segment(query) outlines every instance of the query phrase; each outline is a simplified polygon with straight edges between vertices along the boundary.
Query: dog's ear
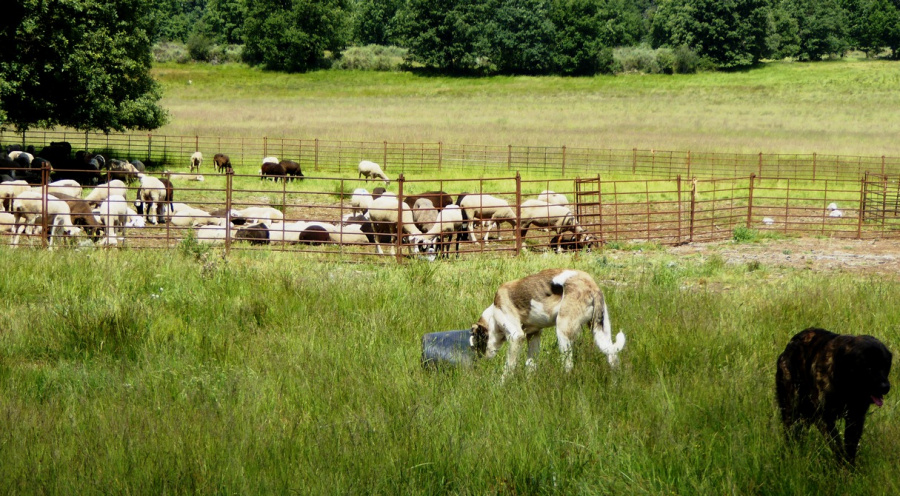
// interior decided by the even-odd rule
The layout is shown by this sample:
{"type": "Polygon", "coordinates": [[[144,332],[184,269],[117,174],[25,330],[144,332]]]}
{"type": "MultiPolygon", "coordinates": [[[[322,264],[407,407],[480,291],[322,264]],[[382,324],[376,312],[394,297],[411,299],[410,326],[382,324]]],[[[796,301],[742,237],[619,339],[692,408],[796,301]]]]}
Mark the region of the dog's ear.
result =
{"type": "Polygon", "coordinates": [[[480,323],[473,324],[470,331],[470,345],[478,355],[482,355],[487,351],[488,333],[487,328],[480,323]]]}

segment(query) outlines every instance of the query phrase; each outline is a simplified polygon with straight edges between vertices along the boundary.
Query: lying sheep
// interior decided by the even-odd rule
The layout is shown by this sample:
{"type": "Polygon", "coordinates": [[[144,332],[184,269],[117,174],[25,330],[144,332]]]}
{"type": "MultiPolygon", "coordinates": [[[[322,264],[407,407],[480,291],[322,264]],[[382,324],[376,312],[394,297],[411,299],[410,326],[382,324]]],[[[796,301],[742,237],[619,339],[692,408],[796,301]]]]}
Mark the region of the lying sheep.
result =
{"type": "Polygon", "coordinates": [[[13,214],[3,211],[5,212],[0,212],[0,233],[5,232],[12,232],[15,226],[15,217],[13,214]]]}
{"type": "MultiPolygon", "coordinates": [[[[494,228],[498,228],[503,223],[509,223],[515,230],[517,223],[516,212],[510,207],[507,201],[487,194],[461,194],[456,204],[463,210],[463,217],[466,222],[480,221],[487,224],[484,234],[484,241],[487,241],[490,233],[494,228]]],[[[470,239],[474,241],[474,230],[469,227],[470,239]]]]}
{"type": "Polygon", "coordinates": [[[93,205],[98,206],[107,198],[112,195],[126,196],[127,191],[127,187],[123,181],[119,180],[112,180],[107,183],[96,186],[85,199],[88,202],[93,205]]]}
{"type": "Polygon", "coordinates": [[[386,186],[389,186],[390,180],[382,170],[378,164],[367,160],[364,160],[359,163],[358,167],[359,177],[365,177],[366,183],[370,178],[379,178],[383,180],[386,186]]]}
{"type": "Polygon", "coordinates": [[[208,212],[197,208],[186,206],[187,207],[173,212],[170,216],[170,222],[173,226],[180,227],[196,226],[212,224],[221,224],[225,221],[219,217],[214,217],[208,212]]]}
{"type": "Polygon", "coordinates": [[[367,244],[374,241],[374,237],[370,242],[371,233],[367,233],[363,231],[363,226],[358,224],[349,224],[345,225],[339,226],[336,231],[329,233],[330,239],[334,243],[344,245],[356,245],[367,244]]]}
{"type": "Polygon", "coordinates": [[[229,231],[231,231],[231,238],[234,239],[236,232],[233,228],[233,226],[217,225],[207,225],[198,227],[195,231],[195,237],[198,243],[203,244],[208,244],[213,245],[224,244],[229,231]]]}
{"type": "Polygon", "coordinates": [[[415,226],[410,207],[399,201],[396,196],[381,196],[370,204],[369,214],[376,234],[385,236],[376,236],[376,250],[377,254],[384,254],[381,245],[385,238],[391,243],[391,254],[396,254],[393,242],[398,234],[398,219],[402,222],[402,232],[411,236],[409,250],[411,255],[418,250],[418,245],[424,241],[421,231],[415,226]]]}
{"type": "Polygon", "coordinates": [[[247,226],[237,229],[234,237],[236,241],[247,241],[252,245],[264,245],[269,243],[269,227],[264,223],[260,223],[247,226]]]}
{"type": "Polygon", "coordinates": [[[190,171],[192,174],[195,170],[198,172],[200,171],[200,167],[202,163],[203,159],[203,155],[200,151],[196,151],[191,155],[190,160],[190,171]]]}
{"type": "Polygon", "coordinates": [[[365,188],[358,188],[354,190],[350,200],[351,210],[352,214],[355,215],[365,214],[368,210],[373,198],[365,188]]]}
{"type": "Polygon", "coordinates": [[[232,222],[236,225],[250,224],[267,222],[267,223],[283,221],[284,215],[281,211],[275,208],[266,206],[255,206],[242,209],[232,209],[231,214],[232,222]]]}
{"type": "MultiPolygon", "coordinates": [[[[15,217],[14,237],[12,245],[17,246],[19,242],[19,236],[29,225],[36,226],[36,222],[41,219],[44,212],[44,195],[39,191],[24,191],[15,198],[12,204],[12,212],[15,217]]],[[[69,208],[66,202],[48,194],[46,198],[48,222],[50,229],[48,236],[49,240],[48,244],[52,246],[54,237],[62,234],[73,236],[79,233],[80,229],[72,225],[69,208]]]]}
{"type": "Polygon", "coordinates": [[[48,183],[48,192],[55,195],[60,194],[66,195],[70,197],[80,198],[82,194],[83,190],[82,186],[77,181],[69,179],[65,179],[48,183]]]}

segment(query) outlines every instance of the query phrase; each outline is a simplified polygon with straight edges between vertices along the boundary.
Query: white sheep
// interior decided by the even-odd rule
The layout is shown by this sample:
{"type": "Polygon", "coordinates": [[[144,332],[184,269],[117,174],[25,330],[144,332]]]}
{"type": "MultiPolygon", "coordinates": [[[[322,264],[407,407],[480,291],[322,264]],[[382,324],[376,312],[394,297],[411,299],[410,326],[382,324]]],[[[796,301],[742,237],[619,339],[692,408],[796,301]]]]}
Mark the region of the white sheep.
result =
{"type": "MultiPolygon", "coordinates": [[[[413,219],[411,210],[407,204],[399,201],[396,196],[382,196],[372,201],[369,209],[369,213],[376,236],[376,253],[383,254],[381,246],[381,238],[378,234],[385,235],[390,239],[397,235],[398,222],[398,213],[402,212],[399,218],[402,222],[402,232],[411,236],[410,255],[419,250],[417,246],[425,240],[421,232],[416,226],[413,219]]],[[[391,255],[396,253],[393,242],[391,242],[391,255]]]]}
{"type": "Polygon", "coordinates": [[[213,224],[222,224],[224,219],[217,217],[212,217],[210,213],[201,209],[187,206],[187,207],[174,212],[170,217],[170,222],[173,226],[180,227],[195,226],[213,224]]]}
{"type": "Polygon", "coordinates": [[[97,243],[101,245],[116,245],[118,241],[116,234],[116,228],[118,228],[120,237],[124,238],[129,212],[127,200],[124,196],[116,195],[111,195],[101,203],[100,207],[95,211],[100,221],[105,227],[106,236],[97,243]]]}
{"type": "Polygon", "coordinates": [[[269,163],[273,163],[277,164],[281,162],[279,160],[277,157],[273,156],[267,156],[269,157],[264,157],[262,160],[262,164],[269,163]]]}
{"type": "Polygon", "coordinates": [[[836,218],[838,218],[843,217],[843,213],[841,210],[835,209],[836,210],[832,210],[829,214],[829,217],[836,218]]]}
{"type": "Polygon", "coordinates": [[[373,198],[369,191],[364,188],[358,188],[353,191],[350,202],[352,215],[365,214],[373,200],[373,198]]]}
{"type": "Polygon", "coordinates": [[[414,222],[419,229],[424,232],[429,231],[432,227],[439,214],[439,210],[435,208],[433,202],[427,198],[420,198],[414,202],[413,209],[412,208],[414,222]]]}
{"type": "Polygon", "coordinates": [[[0,203],[2,206],[3,210],[12,211],[12,202],[18,195],[26,191],[31,191],[31,186],[27,181],[21,180],[13,180],[0,183],[0,203]]]}
{"type": "Polygon", "coordinates": [[[368,239],[361,226],[357,224],[341,225],[333,232],[329,232],[329,236],[332,242],[338,244],[347,245],[368,244],[368,239]]]}
{"type": "Polygon", "coordinates": [[[14,161],[20,156],[24,157],[29,165],[33,162],[34,156],[30,153],[23,151],[13,151],[8,154],[9,159],[14,161]]]}
{"type": "Polygon", "coordinates": [[[203,244],[208,244],[213,245],[224,244],[229,230],[231,230],[231,238],[234,239],[236,231],[233,225],[226,226],[222,225],[207,225],[198,227],[195,231],[195,237],[198,243],[203,244]]]}
{"type": "Polygon", "coordinates": [[[762,220],[763,224],[766,225],[773,225],[775,224],[775,220],[769,217],[764,217],[762,220]]]}
{"type": "Polygon", "coordinates": [[[827,210],[832,211],[838,210],[838,207],[836,203],[834,201],[827,206],[827,210]]]}
{"type": "MultiPolygon", "coordinates": [[[[15,198],[12,204],[12,212],[15,217],[14,239],[12,245],[18,245],[20,235],[29,224],[36,227],[36,222],[41,218],[44,211],[44,195],[39,191],[24,191],[15,198]]],[[[79,233],[81,229],[73,225],[70,216],[70,210],[68,204],[52,195],[47,195],[46,199],[47,207],[48,225],[51,226],[49,236],[49,245],[52,246],[54,236],[59,236],[61,230],[65,235],[73,236],[79,233]]]]}
{"type": "MultiPolygon", "coordinates": [[[[507,201],[487,194],[469,194],[464,196],[458,203],[463,210],[464,217],[470,222],[479,221],[488,223],[484,233],[484,241],[487,241],[490,233],[495,227],[499,229],[500,224],[504,222],[509,223],[515,230],[517,222],[516,214],[507,201]]],[[[470,229],[470,239],[474,242],[474,232],[470,229]]]]}
{"type": "Polygon", "coordinates": [[[433,225],[423,236],[426,240],[430,240],[430,244],[437,244],[437,252],[448,252],[450,243],[454,234],[457,234],[457,253],[459,249],[458,244],[460,236],[464,229],[464,221],[461,208],[456,205],[448,205],[438,213],[434,221],[433,225]]]}
{"type": "Polygon", "coordinates": [[[190,162],[190,171],[192,174],[195,170],[198,172],[200,171],[200,167],[202,163],[203,159],[203,155],[200,151],[196,151],[191,155],[190,162]]]}
{"type": "Polygon", "coordinates": [[[551,190],[543,190],[537,197],[537,199],[543,201],[552,205],[569,206],[568,198],[564,194],[556,193],[551,190]]]}
{"type": "Polygon", "coordinates": [[[65,179],[48,183],[48,192],[51,194],[62,194],[77,198],[81,197],[83,190],[81,184],[74,180],[70,179],[65,179]]]}
{"type": "Polygon", "coordinates": [[[239,218],[246,219],[246,224],[281,222],[284,218],[284,214],[279,210],[273,207],[263,206],[254,206],[241,209],[232,209],[231,214],[232,219],[239,218]]]}
{"type": "MultiPolygon", "coordinates": [[[[554,230],[557,237],[568,230],[577,235],[585,230],[579,226],[574,215],[568,207],[559,205],[555,205],[539,200],[525,200],[520,206],[520,216],[521,238],[525,237],[530,226],[534,226],[554,230]]],[[[562,252],[562,246],[558,245],[557,251],[562,252]]]]}
{"type": "Polygon", "coordinates": [[[140,183],[135,204],[137,211],[145,216],[147,220],[150,224],[158,224],[158,211],[161,207],[163,216],[165,213],[165,205],[160,206],[167,196],[165,184],[157,178],[152,176],[147,175],[140,173],[138,176],[140,183]]]}
{"type": "Polygon", "coordinates": [[[370,178],[379,178],[383,180],[386,186],[390,185],[390,180],[377,163],[368,160],[364,160],[359,163],[358,167],[359,177],[365,177],[366,183],[370,178]]]}
{"type": "Polygon", "coordinates": [[[126,196],[127,190],[127,186],[122,180],[114,179],[107,183],[96,186],[85,199],[87,201],[93,205],[99,205],[107,198],[112,195],[126,196]]]}
{"type": "Polygon", "coordinates": [[[4,212],[0,212],[0,232],[12,232],[15,225],[15,216],[8,212],[2,211],[4,212]]]}

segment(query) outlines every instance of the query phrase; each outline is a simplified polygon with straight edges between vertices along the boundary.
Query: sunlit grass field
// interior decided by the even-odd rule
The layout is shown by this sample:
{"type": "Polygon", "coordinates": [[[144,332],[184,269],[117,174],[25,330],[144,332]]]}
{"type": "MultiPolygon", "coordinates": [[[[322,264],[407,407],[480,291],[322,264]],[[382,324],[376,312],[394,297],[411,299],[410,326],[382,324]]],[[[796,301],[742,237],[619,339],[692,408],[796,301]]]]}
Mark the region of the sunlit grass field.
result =
{"type": "Polygon", "coordinates": [[[586,78],[534,77],[451,78],[402,73],[323,71],[293,75],[270,73],[237,65],[220,66],[167,64],[154,67],[154,75],[163,83],[163,104],[171,111],[172,123],[158,131],[163,134],[248,137],[255,136],[401,142],[436,142],[495,145],[520,145],[763,153],[804,153],[900,156],[900,115],[900,71],[896,62],[850,58],[822,63],[772,62],[744,72],[685,75],[650,75],[632,74],[586,78]]]}
{"type": "Polygon", "coordinates": [[[793,451],[784,446],[774,400],[774,362],[791,334],[814,324],[845,332],[875,334],[896,350],[900,317],[897,281],[848,275],[822,275],[763,265],[731,265],[716,255],[679,258],[654,250],[610,250],[577,256],[529,254],[519,258],[379,266],[320,263],[281,253],[243,252],[222,260],[219,253],[187,248],[172,252],[46,252],[2,249],[8,270],[0,282],[6,308],[0,315],[0,490],[4,493],[203,493],[404,494],[889,494],[900,491],[895,467],[900,451],[900,429],[893,395],[869,416],[857,470],[837,465],[818,432],[793,451]],[[537,371],[499,384],[503,356],[472,369],[437,373],[420,369],[420,337],[427,332],[468,327],[490,301],[498,283],[549,267],[580,268],[593,274],[607,293],[614,328],[629,336],[619,369],[611,370],[586,333],[577,343],[574,372],[562,372],[552,330],[546,331],[537,371]]]}
{"type": "MultiPolygon", "coordinates": [[[[876,335],[895,351],[900,341],[900,280],[851,272],[825,273],[757,263],[735,265],[716,255],[676,257],[657,245],[614,242],[597,251],[575,255],[527,252],[518,257],[495,256],[440,263],[409,260],[402,264],[330,263],[310,254],[235,249],[229,256],[185,241],[172,250],[46,250],[0,247],[4,263],[0,312],[0,493],[400,494],[900,494],[895,462],[900,458],[900,426],[894,392],[870,412],[856,469],[837,464],[818,431],[793,450],[784,445],[774,399],[774,361],[792,335],[809,326],[876,335]],[[552,328],[545,332],[537,371],[499,384],[505,354],[467,370],[433,373],[420,368],[421,336],[428,332],[469,328],[502,283],[549,267],[574,267],[592,273],[608,297],[613,328],[628,335],[620,369],[611,370],[586,333],[576,345],[574,372],[562,373],[552,328]]],[[[317,72],[300,76],[268,73],[240,66],[162,65],[155,68],[173,121],[160,134],[409,141],[753,152],[900,155],[900,72],[896,63],[850,59],[819,64],[773,63],[745,72],[670,76],[451,79],[403,73],[317,72]]],[[[305,203],[334,203],[361,184],[349,178],[321,178],[285,185],[238,177],[239,202],[277,204],[296,189],[305,203]]],[[[515,191],[511,179],[439,183],[439,179],[470,179],[473,174],[445,172],[404,190],[515,191]]],[[[225,179],[210,174],[203,184],[175,178],[181,201],[220,206],[225,179]]],[[[623,201],[670,201],[677,197],[670,182],[619,184],[613,192],[623,201]]],[[[824,209],[822,196],[792,182],[791,205],[824,209]]],[[[547,187],[570,194],[572,188],[535,174],[522,193],[532,195],[547,187]]],[[[839,183],[830,189],[826,201],[852,202],[859,195],[839,183]]],[[[700,183],[700,200],[746,201],[700,183]]],[[[780,188],[785,181],[760,181],[757,200],[780,188]]],[[[779,250],[777,236],[754,234],[773,250],[779,250]]]]}

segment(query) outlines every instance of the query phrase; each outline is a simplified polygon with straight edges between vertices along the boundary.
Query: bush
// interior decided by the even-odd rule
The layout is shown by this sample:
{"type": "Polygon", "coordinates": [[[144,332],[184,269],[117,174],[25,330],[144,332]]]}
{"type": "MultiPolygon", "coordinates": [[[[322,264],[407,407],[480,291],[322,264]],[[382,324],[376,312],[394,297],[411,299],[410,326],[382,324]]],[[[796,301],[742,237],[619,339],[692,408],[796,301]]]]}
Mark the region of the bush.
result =
{"type": "Polygon", "coordinates": [[[598,55],[598,66],[597,72],[600,74],[614,74],[617,72],[621,72],[621,67],[615,59],[613,50],[607,47],[602,49],[598,55]]]}
{"type": "Polygon", "coordinates": [[[700,56],[686,45],[681,45],[672,52],[673,58],[673,63],[672,68],[674,73],[683,74],[696,73],[701,63],[700,56]]]}
{"type": "Polygon", "coordinates": [[[636,46],[634,47],[622,47],[615,49],[613,53],[616,63],[621,67],[621,71],[626,73],[631,72],[654,74],[660,73],[660,68],[657,60],[656,51],[646,46],[636,46]]]}
{"type": "Polygon", "coordinates": [[[152,54],[154,61],[159,63],[172,62],[184,63],[190,60],[186,47],[183,43],[171,42],[161,42],[155,44],[152,49],[152,54]]]}
{"type": "Polygon", "coordinates": [[[193,33],[186,43],[187,51],[191,59],[195,61],[206,62],[210,61],[213,47],[213,43],[211,39],[205,35],[198,33],[193,33]]]}
{"type": "Polygon", "coordinates": [[[675,56],[672,50],[664,48],[656,49],[656,57],[657,65],[661,73],[672,74],[675,72],[674,67],[676,62],[675,60],[675,56]]]}
{"type": "Polygon", "coordinates": [[[333,63],[332,68],[337,69],[350,70],[395,71],[401,70],[407,55],[408,49],[393,46],[371,45],[361,47],[351,47],[341,53],[341,57],[333,63]]]}

